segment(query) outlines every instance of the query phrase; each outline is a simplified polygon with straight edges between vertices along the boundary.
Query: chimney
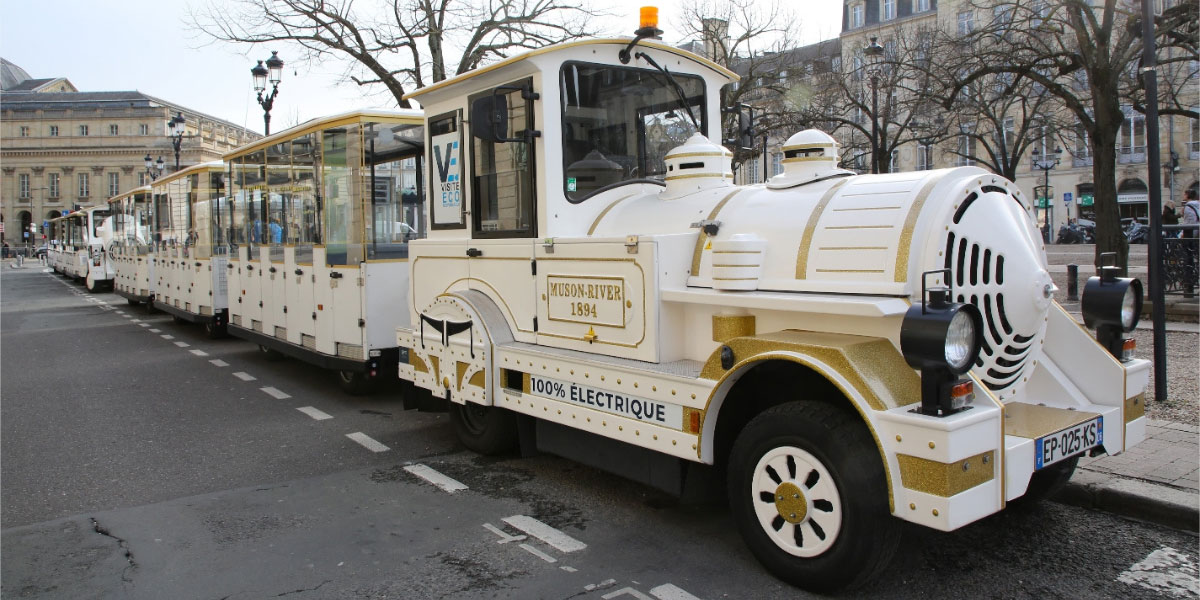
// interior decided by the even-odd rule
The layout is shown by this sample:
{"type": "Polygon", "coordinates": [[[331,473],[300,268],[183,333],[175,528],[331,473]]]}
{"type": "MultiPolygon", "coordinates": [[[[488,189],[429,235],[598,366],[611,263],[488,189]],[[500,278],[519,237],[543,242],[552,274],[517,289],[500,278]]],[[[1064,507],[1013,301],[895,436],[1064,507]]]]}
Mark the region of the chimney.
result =
{"type": "Polygon", "coordinates": [[[727,67],[727,54],[729,50],[728,21],[716,18],[706,18],[702,20],[704,51],[705,58],[727,67]]]}

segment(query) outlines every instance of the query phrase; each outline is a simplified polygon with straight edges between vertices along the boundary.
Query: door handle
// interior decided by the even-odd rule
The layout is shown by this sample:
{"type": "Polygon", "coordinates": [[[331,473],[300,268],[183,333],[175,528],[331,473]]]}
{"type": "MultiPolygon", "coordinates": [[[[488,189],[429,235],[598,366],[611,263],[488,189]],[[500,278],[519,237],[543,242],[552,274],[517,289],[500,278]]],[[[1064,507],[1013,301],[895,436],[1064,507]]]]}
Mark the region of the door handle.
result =
{"type": "Polygon", "coordinates": [[[483,255],[483,251],[479,249],[475,248],[470,248],[466,250],[466,255],[469,257],[479,257],[483,255]]]}
{"type": "Polygon", "coordinates": [[[296,275],[303,275],[303,273],[304,273],[302,269],[296,269],[295,272],[296,275]]]}
{"type": "Polygon", "coordinates": [[[339,279],[343,277],[343,274],[335,271],[330,273],[330,278],[333,279],[339,279]]]}
{"type": "Polygon", "coordinates": [[[274,273],[277,271],[276,267],[270,267],[269,270],[270,273],[274,273]]]}

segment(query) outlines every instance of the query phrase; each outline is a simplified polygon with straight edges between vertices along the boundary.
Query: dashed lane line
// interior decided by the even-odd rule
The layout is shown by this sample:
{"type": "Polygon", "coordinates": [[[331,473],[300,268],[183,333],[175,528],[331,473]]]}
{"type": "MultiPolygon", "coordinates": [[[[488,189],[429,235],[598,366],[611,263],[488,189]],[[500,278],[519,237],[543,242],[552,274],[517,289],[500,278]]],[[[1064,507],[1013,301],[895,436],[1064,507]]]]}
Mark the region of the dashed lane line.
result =
{"type": "Polygon", "coordinates": [[[432,484],[448,493],[453,493],[468,489],[468,486],[433,469],[423,464],[412,464],[404,467],[404,470],[432,484]]]}
{"type": "Polygon", "coordinates": [[[558,561],[551,556],[527,544],[521,543],[519,546],[530,553],[548,563],[554,563],[558,561]]]}
{"type": "Polygon", "coordinates": [[[651,589],[650,594],[660,600],[699,600],[699,598],[672,584],[668,583],[651,589]]]}
{"type": "Polygon", "coordinates": [[[138,324],[141,327],[146,327],[146,328],[150,327],[150,324],[143,322],[138,324]]]}
{"type": "Polygon", "coordinates": [[[191,345],[187,343],[182,341],[175,341],[174,344],[179,347],[184,348],[188,347],[191,345]]]}
{"type": "Polygon", "coordinates": [[[161,331],[161,330],[156,328],[152,328],[147,331],[154,333],[160,333],[161,331]]]}
{"type": "Polygon", "coordinates": [[[238,378],[243,381],[253,381],[257,378],[245,372],[235,372],[231,375],[238,378]]]}
{"type": "Polygon", "coordinates": [[[213,359],[208,362],[217,367],[226,367],[230,364],[220,359],[213,359]]]}
{"type": "Polygon", "coordinates": [[[263,392],[268,394],[277,399],[286,399],[291,397],[290,395],[277,389],[269,386],[260,388],[263,392]]]}
{"type": "Polygon", "coordinates": [[[502,519],[508,524],[540,540],[562,552],[567,553],[577,551],[586,548],[586,544],[534,518],[523,515],[516,515],[502,519]]]}
{"type": "Polygon", "coordinates": [[[483,527],[494,533],[501,538],[497,543],[502,544],[508,543],[514,541],[522,541],[528,538],[526,535],[520,535],[512,536],[500,529],[489,523],[484,523],[483,527]]]}
{"type": "Polygon", "coordinates": [[[161,337],[166,340],[170,340],[174,339],[174,336],[169,334],[163,334],[159,337],[161,337]]]}
{"type": "Polygon", "coordinates": [[[208,356],[208,353],[202,350],[197,349],[193,349],[189,351],[194,355],[201,356],[208,356]]]}
{"type": "Polygon", "coordinates": [[[363,446],[369,450],[376,453],[382,452],[390,450],[390,448],[383,444],[373,439],[361,432],[354,432],[356,433],[346,434],[347,437],[363,446]]]}
{"type": "Polygon", "coordinates": [[[331,419],[334,417],[309,405],[304,407],[298,407],[297,410],[309,416],[313,419],[318,421],[323,420],[331,419]]]}

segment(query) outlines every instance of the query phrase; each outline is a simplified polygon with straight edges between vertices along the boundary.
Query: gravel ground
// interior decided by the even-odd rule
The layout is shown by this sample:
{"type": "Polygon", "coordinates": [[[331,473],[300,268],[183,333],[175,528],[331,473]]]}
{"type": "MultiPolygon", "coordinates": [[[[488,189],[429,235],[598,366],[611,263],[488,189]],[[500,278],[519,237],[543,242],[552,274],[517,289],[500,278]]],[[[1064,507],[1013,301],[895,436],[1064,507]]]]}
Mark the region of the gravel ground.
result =
{"type": "MultiPolygon", "coordinates": [[[[1150,418],[1194,425],[1200,425],[1200,334],[1168,331],[1166,335],[1167,351],[1168,400],[1164,402],[1154,401],[1154,387],[1153,372],[1147,395],[1147,413],[1150,418]]],[[[1151,330],[1138,329],[1133,333],[1137,343],[1137,356],[1153,360],[1153,334],[1151,330]]]]}

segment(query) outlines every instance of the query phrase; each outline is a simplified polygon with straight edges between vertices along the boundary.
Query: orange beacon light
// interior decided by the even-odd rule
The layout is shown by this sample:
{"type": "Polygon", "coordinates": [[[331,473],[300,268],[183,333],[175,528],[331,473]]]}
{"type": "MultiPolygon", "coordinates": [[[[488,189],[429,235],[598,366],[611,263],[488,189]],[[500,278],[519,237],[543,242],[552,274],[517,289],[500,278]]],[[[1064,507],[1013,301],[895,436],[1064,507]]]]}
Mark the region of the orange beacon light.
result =
{"type": "Polygon", "coordinates": [[[639,28],[657,28],[658,22],[658,8],[654,6],[644,6],[640,8],[640,13],[639,28]]]}

